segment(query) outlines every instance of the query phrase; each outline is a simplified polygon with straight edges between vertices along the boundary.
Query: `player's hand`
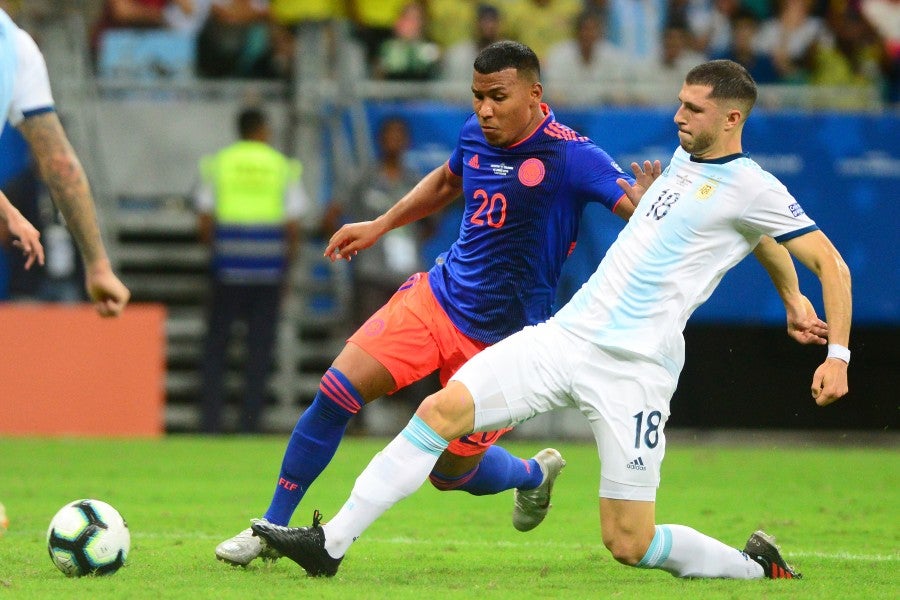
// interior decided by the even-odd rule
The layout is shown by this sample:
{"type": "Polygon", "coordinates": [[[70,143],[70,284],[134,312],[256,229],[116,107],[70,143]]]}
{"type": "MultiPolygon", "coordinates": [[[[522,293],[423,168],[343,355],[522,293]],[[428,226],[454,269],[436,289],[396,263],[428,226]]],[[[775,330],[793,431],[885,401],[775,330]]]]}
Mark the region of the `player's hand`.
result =
{"type": "Polygon", "coordinates": [[[818,406],[825,406],[844,396],[849,390],[847,372],[848,364],[838,358],[828,358],[815,370],[811,390],[812,396],[818,406]]]}
{"type": "Polygon", "coordinates": [[[621,178],[616,180],[616,182],[636,208],[643,195],[650,186],[660,175],[662,171],[661,163],[659,160],[653,161],[645,160],[641,166],[636,162],[631,162],[631,167],[635,177],[635,184],[631,185],[627,180],[621,178]]]}
{"type": "Polygon", "coordinates": [[[790,337],[801,344],[822,345],[827,344],[828,327],[827,323],[818,317],[813,306],[806,296],[800,295],[797,301],[790,306],[786,305],[787,317],[787,332],[790,337]]]}
{"type": "Polygon", "coordinates": [[[17,211],[10,216],[7,226],[11,235],[13,236],[12,245],[20,250],[25,257],[25,263],[24,267],[27,271],[36,262],[40,265],[44,265],[45,261],[44,249],[40,241],[40,232],[26,219],[17,211]]]}
{"type": "Polygon", "coordinates": [[[379,238],[382,233],[375,221],[366,221],[344,225],[332,235],[324,252],[324,256],[333,262],[340,259],[350,260],[360,251],[372,246],[379,238]]]}
{"type": "Polygon", "coordinates": [[[104,317],[115,317],[121,313],[130,299],[130,292],[124,284],[114,274],[108,261],[104,260],[89,267],[86,274],[86,290],[98,313],[104,317]]]}

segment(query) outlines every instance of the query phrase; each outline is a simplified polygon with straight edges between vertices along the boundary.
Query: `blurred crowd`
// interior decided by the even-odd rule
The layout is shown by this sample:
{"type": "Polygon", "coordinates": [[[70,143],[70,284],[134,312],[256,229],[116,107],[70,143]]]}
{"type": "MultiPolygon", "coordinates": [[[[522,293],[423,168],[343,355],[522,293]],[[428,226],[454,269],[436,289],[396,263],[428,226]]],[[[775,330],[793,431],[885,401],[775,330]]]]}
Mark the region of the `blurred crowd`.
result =
{"type": "Polygon", "coordinates": [[[401,80],[470,80],[472,60],[480,48],[497,39],[515,39],[530,45],[542,60],[544,79],[564,88],[604,84],[679,81],[688,68],[708,58],[729,58],[744,64],[760,84],[876,86],[887,102],[900,102],[900,0],[381,0],[377,2],[361,0],[105,0],[91,36],[95,56],[101,53],[105,37],[113,30],[158,29],[177,32],[193,41],[195,74],[204,77],[289,78],[298,55],[293,44],[301,27],[321,27],[331,33],[338,22],[347,25],[357,48],[321,48],[322,53],[358,52],[361,74],[372,79],[401,80]]]}

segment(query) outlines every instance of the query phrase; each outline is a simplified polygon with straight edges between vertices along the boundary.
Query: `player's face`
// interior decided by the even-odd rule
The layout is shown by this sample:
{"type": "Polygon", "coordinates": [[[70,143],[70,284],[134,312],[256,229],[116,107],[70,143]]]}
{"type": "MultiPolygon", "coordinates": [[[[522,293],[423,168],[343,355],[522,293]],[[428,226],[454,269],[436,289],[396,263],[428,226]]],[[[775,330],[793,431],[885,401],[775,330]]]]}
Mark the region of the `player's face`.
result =
{"type": "Polygon", "coordinates": [[[692,85],[684,84],[678,96],[680,105],[674,116],[674,120],[679,129],[678,134],[681,147],[686,151],[699,158],[704,158],[714,151],[724,124],[724,117],[718,104],[709,97],[712,87],[705,85],[692,85]]]}
{"type": "Polygon", "coordinates": [[[473,98],[473,108],[486,139],[492,146],[507,147],[523,139],[531,133],[543,117],[540,107],[542,92],[541,84],[520,77],[517,69],[509,68],[493,73],[485,74],[474,72],[472,88],[473,98]]]}

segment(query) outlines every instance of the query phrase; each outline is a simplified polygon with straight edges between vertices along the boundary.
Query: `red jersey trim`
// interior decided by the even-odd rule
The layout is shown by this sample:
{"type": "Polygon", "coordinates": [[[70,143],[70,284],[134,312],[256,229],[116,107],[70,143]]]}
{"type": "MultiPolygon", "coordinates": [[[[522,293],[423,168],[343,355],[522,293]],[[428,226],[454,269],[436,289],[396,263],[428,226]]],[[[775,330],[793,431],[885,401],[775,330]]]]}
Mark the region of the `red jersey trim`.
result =
{"type": "Polygon", "coordinates": [[[507,148],[514,148],[528,141],[535,136],[535,134],[543,128],[550,116],[550,109],[549,105],[541,102],[540,107],[545,116],[543,120],[537,125],[535,129],[524,138],[518,142],[506,147],[507,148]]]}
{"type": "Polygon", "coordinates": [[[624,199],[627,198],[627,195],[623,193],[619,198],[614,204],[610,210],[611,212],[615,214],[615,210],[624,199]]]}

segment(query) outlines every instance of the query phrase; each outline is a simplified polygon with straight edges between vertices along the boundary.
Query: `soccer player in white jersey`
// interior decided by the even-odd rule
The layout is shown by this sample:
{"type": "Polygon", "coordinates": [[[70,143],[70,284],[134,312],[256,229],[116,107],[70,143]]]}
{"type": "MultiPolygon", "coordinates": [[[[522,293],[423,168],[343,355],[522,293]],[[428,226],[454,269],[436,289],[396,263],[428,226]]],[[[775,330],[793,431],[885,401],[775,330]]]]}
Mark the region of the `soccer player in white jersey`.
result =
{"type": "Polygon", "coordinates": [[[743,67],[731,61],[711,61],[694,68],[686,76],[675,117],[680,144],[667,168],[646,190],[634,214],[589,281],[554,318],[516,333],[470,359],[440,392],[428,397],[405,429],[363,470],[342,510],[326,525],[291,529],[256,522],[254,531],[313,575],[333,575],[349,546],[382,512],[420,487],[449,440],[464,434],[507,426],[557,408],[574,407],[587,416],[596,438],[601,461],[600,514],[603,543],[620,563],[636,567],[661,569],[681,577],[736,578],[793,578],[799,576],[783,559],[771,536],[759,531],[751,535],[742,552],[686,526],[655,524],[655,499],[665,447],[664,427],[684,357],[683,327],[693,310],[709,297],[724,273],[752,251],[766,268],[784,302],[791,336],[804,343],[828,343],[828,356],[813,374],[811,390],[816,404],[827,405],[847,393],[848,346],[851,318],[850,272],[838,252],[781,183],[742,152],[741,131],[756,98],[756,85],[743,67]],[[819,321],[809,301],[800,293],[791,254],[820,278],[827,323],[819,321]]]}
{"type": "MultiPolygon", "coordinates": [[[[40,235],[34,226],[13,206],[5,195],[0,190],[0,222],[6,229],[12,240],[12,244],[22,251],[26,259],[25,268],[29,269],[35,262],[44,265],[44,251],[39,239],[40,235]]],[[[0,11],[0,114],[4,114],[12,99],[16,71],[15,66],[15,39],[2,24],[9,17],[0,11]]],[[[0,131],[2,131],[2,123],[0,123],[0,131]]]]}
{"type": "MultiPolygon", "coordinates": [[[[60,211],[79,248],[85,267],[86,289],[98,312],[103,316],[118,316],[130,299],[130,292],[114,274],[99,231],[92,193],[85,173],[56,114],[45,61],[33,39],[15,24],[5,12],[0,9],[0,116],[18,129],[27,141],[56,206],[60,211]]],[[[28,267],[36,260],[43,264],[43,252],[35,229],[17,222],[12,233],[19,238],[17,244],[26,254],[28,267]]],[[[0,200],[0,214],[4,203],[0,200]]]]}

